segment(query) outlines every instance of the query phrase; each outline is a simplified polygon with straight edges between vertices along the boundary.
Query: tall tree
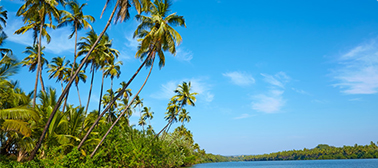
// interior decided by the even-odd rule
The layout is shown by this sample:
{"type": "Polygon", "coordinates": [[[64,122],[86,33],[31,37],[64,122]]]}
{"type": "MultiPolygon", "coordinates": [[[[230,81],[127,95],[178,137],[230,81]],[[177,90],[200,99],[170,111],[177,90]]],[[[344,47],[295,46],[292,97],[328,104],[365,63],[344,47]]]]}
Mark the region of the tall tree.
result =
{"type": "Polygon", "coordinates": [[[191,83],[183,82],[183,84],[178,86],[178,87],[175,91],[176,95],[172,97],[171,103],[176,104],[176,102],[179,106],[179,108],[178,110],[175,114],[175,116],[170,119],[168,123],[156,136],[156,137],[171,124],[172,124],[173,121],[178,112],[180,112],[184,106],[188,105],[195,106],[194,102],[196,101],[195,95],[197,95],[197,92],[191,93],[191,83]]]}
{"type": "MultiPolygon", "coordinates": [[[[28,54],[28,56],[24,58],[22,62],[22,66],[26,66],[29,67],[29,71],[34,72],[36,69],[38,65],[38,45],[34,44],[35,45],[26,47],[26,50],[22,53],[28,54]]],[[[44,58],[44,54],[43,51],[45,48],[46,47],[42,46],[41,51],[41,68],[43,71],[44,66],[47,65],[48,65],[48,61],[44,58]]],[[[44,83],[43,80],[41,70],[39,75],[39,79],[41,82],[42,86],[44,86],[43,83],[44,83]]],[[[45,92],[44,87],[42,87],[42,91],[45,92]]]]}
{"type": "MultiPolygon", "coordinates": [[[[74,56],[73,67],[76,67],[77,51],[77,32],[83,28],[88,28],[92,29],[92,27],[89,22],[94,22],[95,20],[93,16],[89,15],[84,15],[83,12],[83,7],[87,5],[86,3],[85,3],[81,5],[76,1],[71,1],[66,4],[70,8],[70,12],[63,10],[61,12],[62,16],[61,21],[58,26],[59,27],[67,26],[68,25],[72,25],[72,29],[73,31],[69,37],[70,40],[75,34],[74,56]]],[[[67,92],[64,104],[65,107],[68,99],[69,92],[67,92]]],[[[72,70],[69,76],[73,76],[73,72],[72,70]]]]}
{"type": "Polygon", "coordinates": [[[63,84],[65,76],[69,70],[68,69],[67,65],[68,65],[70,61],[69,60],[65,62],[65,57],[54,57],[51,62],[52,63],[48,65],[49,68],[48,73],[50,74],[49,76],[50,80],[52,78],[56,78],[56,82],[60,82],[61,83],[62,91],[63,93],[63,84]]]}
{"type": "Polygon", "coordinates": [[[154,113],[151,109],[151,107],[144,107],[142,111],[142,115],[141,117],[145,119],[148,119],[149,121],[149,125],[151,125],[151,119],[153,119],[153,115],[154,113]]]}
{"type": "Polygon", "coordinates": [[[191,118],[189,115],[189,113],[186,109],[182,109],[182,110],[179,114],[178,120],[179,118],[179,120],[182,124],[184,127],[185,123],[183,122],[190,122],[191,118]]]}
{"type": "MultiPolygon", "coordinates": [[[[40,20],[39,31],[38,48],[38,62],[37,73],[34,91],[34,96],[33,107],[35,107],[35,102],[37,91],[38,81],[38,77],[39,73],[41,70],[41,51],[42,45],[41,45],[43,26],[44,28],[45,22],[46,16],[47,16],[51,24],[53,19],[54,18],[59,19],[60,17],[60,13],[58,9],[56,8],[59,3],[63,4],[66,2],[63,0],[25,0],[25,2],[20,8],[17,12],[17,16],[22,16],[25,23],[29,20],[35,20],[37,14],[39,16],[40,20]]],[[[35,155],[34,153],[31,155],[35,155]]]]}
{"type": "MultiPolygon", "coordinates": [[[[92,74],[91,80],[91,84],[90,86],[88,99],[85,111],[87,112],[89,107],[89,104],[91,96],[92,89],[94,76],[95,71],[102,67],[103,66],[115,57],[118,56],[119,51],[115,49],[111,48],[112,44],[112,40],[110,40],[108,35],[106,33],[101,39],[99,43],[93,50],[93,52],[86,62],[86,66],[91,65],[91,69],[90,70],[92,74]]],[[[91,30],[88,34],[87,32],[87,37],[83,37],[80,39],[84,41],[78,43],[79,49],[78,56],[82,55],[87,54],[95,43],[98,37],[94,30],[91,30]]]]}
{"type": "MultiPolygon", "coordinates": [[[[141,15],[137,15],[137,19],[142,22],[138,27],[133,36],[140,38],[141,44],[137,53],[136,56],[137,57],[145,60],[144,61],[137,71],[132,77],[129,81],[128,84],[133,80],[140,70],[145,64],[152,67],[152,65],[155,59],[155,55],[158,54],[159,58],[159,65],[161,69],[165,64],[164,51],[168,51],[173,54],[177,53],[176,52],[175,47],[181,43],[182,39],[180,35],[169,25],[174,25],[185,26],[185,22],[182,16],[177,16],[176,14],[172,14],[166,17],[165,17],[168,12],[172,1],[166,0],[164,1],[156,1],[147,3],[143,8],[149,9],[146,12],[150,13],[150,17],[141,15]]],[[[97,121],[99,121],[101,117],[114,101],[114,99],[104,110],[100,115],[97,121]]],[[[114,126],[116,124],[113,124],[108,131],[104,136],[102,142],[106,137],[107,135],[114,126]]],[[[90,132],[94,126],[94,125],[88,130],[86,137],[90,132]]],[[[121,92],[114,98],[116,99],[123,93],[121,92]]],[[[91,154],[94,154],[98,147],[96,147],[95,151],[91,154]]],[[[121,90],[124,91],[127,86],[121,90]]],[[[119,119],[114,122],[116,123],[119,119]]],[[[77,147],[80,148],[80,145],[77,147]]],[[[143,84],[141,88],[143,88],[143,84]]]]}

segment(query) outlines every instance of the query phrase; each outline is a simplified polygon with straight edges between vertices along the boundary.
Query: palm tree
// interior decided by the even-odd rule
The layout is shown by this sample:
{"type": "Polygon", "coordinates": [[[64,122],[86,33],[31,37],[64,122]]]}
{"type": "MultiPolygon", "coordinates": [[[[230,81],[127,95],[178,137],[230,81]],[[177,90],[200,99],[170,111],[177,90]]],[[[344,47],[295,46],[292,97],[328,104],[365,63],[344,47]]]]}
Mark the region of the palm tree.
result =
{"type": "MultiPolygon", "coordinates": [[[[182,85],[178,85],[178,87],[175,91],[176,95],[172,97],[172,98],[171,102],[174,104],[178,103],[179,107],[178,111],[176,112],[180,112],[185,105],[188,105],[195,106],[194,102],[196,101],[195,95],[197,95],[197,93],[191,93],[191,82],[188,83],[184,81],[182,85]]],[[[154,137],[156,137],[172,123],[175,117],[172,117],[169,121],[167,125],[154,137]]],[[[174,114],[177,115],[177,113],[174,114]]]]}
{"type": "MultiPolygon", "coordinates": [[[[139,91],[136,96],[144,86],[149,76],[152,69],[156,53],[159,57],[159,65],[161,69],[165,64],[164,51],[168,51],[172,54],[176,54],[175,46],[180,44],[182,40],[181,36],[169,25],[174,25],[185,26],[185,22],[182,16],[177,16],[176,14],[172,14],[166,17],[165,17],[169,10],[171,3],[169,0],[161,1],[156,0],[153,4],[148,2],[148,14],[149,12],[151,17],[137,15],[137,19],[143,22],[138,26],[138,27],[133,36],[140,38],[141,44],[137,53],[136,56],[137,57],[145,60],[131,79],[127,82],[130,83],[139,72],[141,68],[146,64],[146,66],[150,66],[150,71],[144,83],[139,91]]],[[[102,141],[106,138],[107,135],[114,126],[116,124],[113,124],[103,138],[102,141]]],[[[101,143],[100,143],[92,153],[91,157],[95,153],[101,143]]],[[[106,111],[114,101],[112,101],[104,111],[106,111]]],[[[120,93],[115,97],[118,98],[121,93],[120,93]]],[[[118,118],[115,123],[120,119],[118,118]]],[[[127,88],[123,88],[124,91],[127,88]]]]}
{"type": "MultiPolygon", "coordinates": [[[[94,75],[95,70],[99,69],[100,68],[105,64],[110,62],[114,57],[118,57],[119,51],[115,49],[111,48],[112,44],[112,40],[110,40],[108,35],[106,33],[101,39],[98,45],[94,48],[93,52],[88,60],[87,59],[86,65],[87,67],[90,63],[91,65],[91,74],[92,72],[91,85],[89,91],[88,101],[87,104],[85,112],[86,111],[87,112],[89,105],[92,90],[94,75]]],[[[91,30],[88,34],[87,32],[88,37],[82,37],[83,42],[78,43],[79,49],[80,50],[78,53],[79,56],[88,53],[89,51],[96,41],[95,41],[98,37],[94,30],[91,30]]]]}
{"type": "Polygon", "coordinates": [[[147,119],[149,119],[149,125],[151,125],[151,124],[150,120],[153,119],[153,115],[154,113],[151,109],[151,107],[144,107],[142,111],[142,116],[140,116],[146,120],[147,119]]]}
{"type": "Polygon", "coordinates": [[[110,89],[112,89],[113,84],[113,80],[115,76],[116,77],[119,78],[121,73],[120,68],[121,65],[123,65],[122,61],[119,61],[114,64],[114,61],[109,62],[111,63],[105,65],[103,68],[105,76],[106,77],[110,76],[111,80],[111,85],[110,89]]]}
{"type": "Polygon", "coordinates": [[[49,79],[54,78],[56,78],[56,82],[61,82],[62,91],[63,93],[63,84],[66,73],[67,75],[68,69],[67,65],[68,65],[70,61],[69,60],[65,62],[65,57],[54,57],[51,62],[53,62],[47,66],[49,67],[48,73],[50,73],[49,78],[49,79]]]}
{"type": "Polygon", "coordinates": [[[138,96],[136,96],[134,102],[133,101],[134,107],[135,109],[138,105],[139,107],[139,114],[141,117],[141,111],[142,113],[141,109],[143,106],[143,99],[139,99],[141,98],[138,96]]]}
{"type": "MultiPolygon", "coordinates": [[[[24,66],[25,66],[29,67],[29,71],[34,72],[36,69],[38,65],[38,45],[34,44],[35,45],[26,47],[26,49],[23,53],[29,54],[28,55],[27,57],[23,59],[22,64],[24,66]]],[[[44,65],[48,65],[48,61],[44,58],[44,54],[43,51],[45,48],[45,46],[42,46],[41,51],[41,69],[43,70],[44,65]]],[[[40,71],[38,77],[39,75],[39,79],[41,82],[41,87],[43,92],[45,92],[43,79],[42,76],[42,71],[40,71]]]]}
{"type": "MultiPolygon", "coordinates": [[[[72,38],[75,33],[75,36],[74,58],[73,67],[76,67],[77,49],[77,32],[83,28],[88,28],[93,29],[88,21],[93,22],[95,21],[94,17],[89,15],[84,15],[82,9],[83,11],[83,7],[87,5],[86,3],[79,5],[79,3],[75,1],[71,1],[67,3],[67,4],[72,13],[69,12],[64,10],[61,11],[62,17],[61,21],[58,26],[59,27],[67,26],[68,24],[72,25],[72,29],[73,31],[69,38],[70,39],[72,38]]],[[[64,104],[64,106],[66,105],[68,98],[69,92],[67,92],[66,97],[64,104]]],[[[73,72],[72,70],[69,76],[73,76],[73,72]]]]}
{"type": "Polygon", "coordinates": [[[146,125],[146,119],[142,117],[141,116],[138,122],[138,124],[140,127],[141,125],[144,133],[144,125],[146,125]]]}
{"type": "Polygon", "coordinates": [[[182,123],[183,127],[185,125],[184,122],[190,122],[191,118],[189,115],[189,113],[186,109],[182,109],[182,110],[179,115],[179,121],[182,123]]]}
{"type": "MultiPolygon", "coordinates": [[[[61,18],[60,17],[60,13],[56,7],[59,3],[64,4],[64,0],[25,0],[25,2],[20,8],[17,12],[17,16],[23,16],[24,23],[28,20],[32,20],[36,21],[36,17],[39,17],[40,19],[39,37],[38,42],[38,62],[37,73],[34,91],[34,98],[33,107],[35,107],[35,102],[37,91],[38,81],[38,77],[39,73],[41,70],[41,46],[42,48],[41,42],[42,34],[46,16],[47,16],[50,21],[50,24],[52,24],[52,19],[53,17],[57,19],[61,18]]],[[[34,158],[36,151],[33,151],[30,158],[34,158]]]]}
{"type": "MultiPolygon", "coordinates": [[[[118,117],[116,116],[114,111],[117,109],[118,105],[117,101],[116,103],[113,103],[111,108],[109,109],[108,114],[108,123],[113,123],[113,118],[114,118],[118,117]]],[[[113,90],[109,89],[108,91],[107,89],[107,93],[103,96],[103,102],[105,106],[107,104],[114,99],[113,95],[113,90]]]]}
{"type": "MultiPolygon", "coordinates": [[[[38,45],[38,42],[37,41],[40,30],[41,20],[39,15],[35,15],[33,16],[27,20],[25,20],[25,25],[20,28],[13,33],[16,34],[23,34],[30,30],[34,31],[33,32],[33,45],[37,43],[38,45]]],[[[56,26],[52,25],[52,23],[44,23],[41,34],[43,38],[46,38],[47,43],[50,43],[51,41],[51,37],[48,33],[46,29],[48,27],[54,29],[56,29],[56,26]]]]}

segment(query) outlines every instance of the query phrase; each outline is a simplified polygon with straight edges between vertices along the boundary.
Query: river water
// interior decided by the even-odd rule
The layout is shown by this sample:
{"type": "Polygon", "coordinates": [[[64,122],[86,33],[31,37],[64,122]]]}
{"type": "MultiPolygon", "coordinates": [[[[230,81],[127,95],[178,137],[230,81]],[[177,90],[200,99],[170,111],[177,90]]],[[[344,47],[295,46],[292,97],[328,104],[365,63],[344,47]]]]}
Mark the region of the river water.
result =
{"type": "Polygon", "coordinates": [[[193,168],[245,168],[249,167],[262,168],[378,168],[378,159],[351,159],[349,160],[311,160],[289,161],[261,161],[239,162],[227,162],[213,163],[209,163],[194,165],[193,168]]]}

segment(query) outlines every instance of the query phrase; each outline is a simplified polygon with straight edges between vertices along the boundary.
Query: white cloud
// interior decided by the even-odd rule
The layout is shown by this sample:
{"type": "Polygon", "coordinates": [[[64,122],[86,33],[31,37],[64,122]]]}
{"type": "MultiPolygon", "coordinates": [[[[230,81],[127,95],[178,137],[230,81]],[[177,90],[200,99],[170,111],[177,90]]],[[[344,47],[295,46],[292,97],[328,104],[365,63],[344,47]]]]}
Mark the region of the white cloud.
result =
{"type": "Polygon", "coordinates": [[[267,87],[270,88],[267,93],[254,95],[252,97],[253,100],[252,105],[252,109],[261,112],[269,113],[273,113],[280,112],[283,107],[286,103],[286,101],[283,97],[283,94],[285,90],[285,84],[289,82],[291,78],[283,72],[280,72],[274,75],[264,74],[262,73],[260,74],[264,77],[264,81],[271,85],[271,86],[267,87]]]}
{"type": "Polygon", "coordinates": [[[223,76],[230,78],[232,83],[233,83],[240,86],[247,86],[252,84],[255,83],[255,79],[250,75],[246,73],[240,72],[238,72],[234,71],[236,72],[223,73],[223,76]]]}
{"type": "Polygon", "coordinates": [[[283,99],[282,95],[284,92],[285,91],[277,90],[270,90],[268,94],[261,94],[253,96],[254,101],[252,103],[252,109],[253,109],[257,111],[268,113],[272,113],[279,112],[286,102],[287,101],[283,99]]]}
{"type": "Polygon", "coordinates": [[[149,96],[156,99],[160,99],[164,100],[169,99],[175,95],[174,90],[178,88],[176,87],[184,81],[188,82],[191,81],[192,93],[195,92],[199,94],[196,96],[197,100],[203,100],[207,102],[211,102],[214,98],[214,94],[210,92],[211,86],[211,85],[205,82],[206,78],[191,78],[193,79],[173,80],[161,85],[159,91],[154,93],[149,96]]]}
{"type": "Polygon", "coordinates": [[[186,50],[181,47],[182,48],[179,48],[177,49],[175,58],[176,58],[181,61],[185,61],[189,62],[191,61],[193,57],[193,53],[189,50],[186,50]]]}
{"type": "Polygon", "coordinates": [[[288,76],[283,72],[280,72],[274,75],[274,76],[266,74],[261,73],[261,74],[264,78],[264,79],[266,82],[271,84],[272,85],[277,86],[281,88],[284,88],[284,83],[285,85],[288,81],[289,83],[290,77],[288,76]]]}
{"type": "Polygon", "coordinates": [[[300,89],[292,88],[292,90],[298,93],[306,95],[311,95],[305,91],[300,89]]]}
{"type": "Polygon", "coordinates": [[[374,94],[378,92],[378,42],[374,39],[367,43],[359,45],[351,50],[345,54],[340,56],[338,60],[339,67],[336,68],[331,75],[337,82],[332,86],[340,88],[342,93],[349,94],[374,94]]]}
{"type": "Polygon", "coordinates": [[[253,115],[247,114],[243,114],[239,116],[234,118],[234,119],[238,119],[236,120],[240,119],[249,118],[255,116],[253,115]]]}
{"type": "MultiPolygon", "coordinates": [[[[46,50],[55,54],[59,54],[65,51],[73,52],[74,46],[74,38],[68,40],[68,36],[72,33],[69,27],[64,27],[66,28],[62,28],[53,30],[49,29],[47,30],[51,37],[51,42],[48,44],[46,44],[45,39],[42,41],[42,45],[46,46],[46,50]]],[[[33,39],[32,30],[29,31],[23,34],[19,35],[14,34],[14,32],[23,26],[24,24],[21,18],[16,18],[14,13],[10,13],[8,21],[7,26],[4,30],[7,35],[8,35],[8,39],[7,40],[27,46],[32,45],[33,41],[33,39]]]]}

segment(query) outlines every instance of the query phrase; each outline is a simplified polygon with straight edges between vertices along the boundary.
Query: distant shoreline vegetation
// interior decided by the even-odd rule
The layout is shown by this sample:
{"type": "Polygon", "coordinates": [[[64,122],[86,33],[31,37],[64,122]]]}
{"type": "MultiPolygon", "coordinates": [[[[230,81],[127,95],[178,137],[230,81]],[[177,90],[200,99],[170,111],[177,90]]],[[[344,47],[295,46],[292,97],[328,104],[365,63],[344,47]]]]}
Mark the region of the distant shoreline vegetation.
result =
{"type": "Polygon", "coordinates": [[[378,158],[378,146],[374,142],[370,142],[370,145],[359,145],[338,147],[330,146],[326,144],[320,144],[313,149],[309,149],[305,148],[302,150],[293,150],[277,152],[268,154],[256,155],[229,156],[229,157],[220,155],[206,154],[206,162],[217,162],[240,161],[267,161],[290,160],[316,160],[339,159],[361,159],[378,158]]]}

